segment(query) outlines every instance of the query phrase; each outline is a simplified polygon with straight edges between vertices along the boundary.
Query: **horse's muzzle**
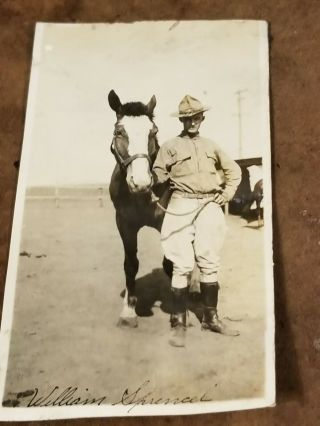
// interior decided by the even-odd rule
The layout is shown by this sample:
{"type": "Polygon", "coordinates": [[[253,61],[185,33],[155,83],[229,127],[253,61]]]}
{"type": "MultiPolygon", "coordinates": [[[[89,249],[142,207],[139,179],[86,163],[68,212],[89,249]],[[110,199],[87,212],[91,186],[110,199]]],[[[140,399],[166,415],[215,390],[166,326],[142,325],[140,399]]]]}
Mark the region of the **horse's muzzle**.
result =
{"type": "Polygon", "coordinates": [[[153,182],[152,176],[150,172],[148,174],[142,177],[134,178],[132,174],[129,178],[129,176],[127,176],[127,181],[130,191],[134,193],[144,193],[149,192],[152,186],[153,182]]]}
{"type": "Polygon", "coordinates": [[[133,181],[132,177],[128,183],[128,185],[130,192],[135,193],[146,193],[150,192],[152,186],[152,182],[150,179],[150,183],[145,184],[139,183],[141,184],[137,184],[133,181]]]}

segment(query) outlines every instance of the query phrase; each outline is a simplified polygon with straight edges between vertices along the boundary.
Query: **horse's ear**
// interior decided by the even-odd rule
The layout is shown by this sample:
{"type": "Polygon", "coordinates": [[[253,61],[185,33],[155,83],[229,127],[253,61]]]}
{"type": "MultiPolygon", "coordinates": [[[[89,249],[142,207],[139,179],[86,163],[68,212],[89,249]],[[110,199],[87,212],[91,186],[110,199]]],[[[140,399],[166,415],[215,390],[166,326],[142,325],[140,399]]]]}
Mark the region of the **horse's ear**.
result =
{"type": "Polygon", "coordinates": [[[149,115],[153,115],[153,112],[156,105],[156,98],[154,94],[147,105],[147,110],[149,115]]]}
{"type": "Polygon", "coordinates": [[[121,108],[122,105],[120,100],[118,96],[115,92],[114,90],[111,90],[108,95],[108,99],[110,107],[117,113],[118,113],[121,108]]]}

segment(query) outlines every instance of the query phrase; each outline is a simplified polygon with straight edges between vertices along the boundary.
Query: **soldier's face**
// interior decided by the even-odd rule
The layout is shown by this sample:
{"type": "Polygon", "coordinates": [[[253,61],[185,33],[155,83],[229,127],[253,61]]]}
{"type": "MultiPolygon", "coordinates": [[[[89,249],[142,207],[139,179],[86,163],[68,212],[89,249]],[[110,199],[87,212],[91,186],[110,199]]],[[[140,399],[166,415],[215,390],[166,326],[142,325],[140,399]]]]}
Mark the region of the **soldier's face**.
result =
{"type": "Polygon", "coordinates": [[[184,127],[184,131],[191,134],[194,134],[198,132],[201,124],[204,119],[204,117],[203,113],[199,113],[190,117],[186,117],[182,118],[181,119],[182,122],[184,127]]]}

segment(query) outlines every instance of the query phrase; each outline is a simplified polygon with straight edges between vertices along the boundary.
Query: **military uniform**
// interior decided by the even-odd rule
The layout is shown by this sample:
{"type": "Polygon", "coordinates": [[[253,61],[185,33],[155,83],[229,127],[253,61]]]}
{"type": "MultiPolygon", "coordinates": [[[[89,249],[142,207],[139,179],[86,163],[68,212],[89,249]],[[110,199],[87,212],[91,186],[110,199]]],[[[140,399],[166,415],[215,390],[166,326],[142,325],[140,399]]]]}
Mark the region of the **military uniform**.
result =
{"type": "MultiPolygon", "coordinates": [[[[217,275],[220,267],[220,254],[226,231],[225,219],[220,205],[231,200],[241,180],[241,168],[221,150],[217,144],[209,139],[201,137],[198,132],[192,134],[185,130],[180,135],[164,143],[159,150],[153,169],[155,184],[161,184],[169,180],[172,194],[163,223],[161,233],[161,242],[165,257],[173,262],[172,288],[176,310],[172,323],[176,322],[180,314],[180,321],[172,327],[181,324],[185,330],[185,303],[188,278],[193,269],[195,260],[200,270],[200,279],[204,302],[217,304],[218,279],[217,275]],[[224,177],[224,185],[222,185],[219,169],[224,177]],[[213,200],[219,193],[219,204],[213,200]]],[[[179,117],[191,117],[206,110],[198,101],[187,95],[180,104],[179,117]],[[190,114],[182,109],[183,105],[189,107],[190,114]]]]}
{"type": "Polygon", "coordinates": [[[192,270],[195,258],[200,270],[200,278],[202,282],[212,282],[217,281],[217,274],[219,267],[219,255],[225,234],[225,222],[223,213],[220,206],[213,202],[208,202],[215,193],[220,192],[226,203],[232,198],[240,181],[241,173],[239,166],[232,160],[211,140],[197,136],[191,138],[185,133],[163,144],[152,169],[158,183],[162,183],[169,179],[173,193],[167,210],[180,214],[191,212],[190,214],[178,216],[166,214],[162,227],[161,238],[164,255],[174,263],[172,287],[186,287],[188,275],[192,270]],[[219,168],[223,171],[225,178],[225,189],[221,189],[221,179],[218,172],[219,168]]]}

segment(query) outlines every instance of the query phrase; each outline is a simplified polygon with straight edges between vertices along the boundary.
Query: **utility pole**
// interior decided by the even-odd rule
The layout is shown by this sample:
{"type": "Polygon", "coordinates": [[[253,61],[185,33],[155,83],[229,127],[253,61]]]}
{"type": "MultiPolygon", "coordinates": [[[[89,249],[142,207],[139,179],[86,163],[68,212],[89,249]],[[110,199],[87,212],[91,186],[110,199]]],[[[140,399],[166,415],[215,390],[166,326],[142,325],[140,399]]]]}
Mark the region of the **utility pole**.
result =
{"type": "Polygon", "coordinates": [[[239,90],[235,92],[235,93],[237,97],[238,113],[237,111],[238,121],[238,143],[239,155],[239,159],[243,158],[242,157],[242,135],[242,106],[241,102],[245,99],[243,96],[241,96],[243,93],[247,91],[248,90],[239,90]]]}

